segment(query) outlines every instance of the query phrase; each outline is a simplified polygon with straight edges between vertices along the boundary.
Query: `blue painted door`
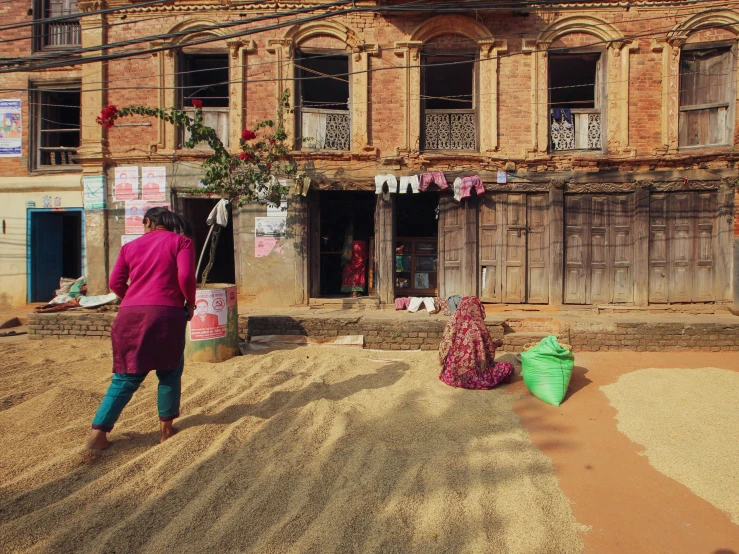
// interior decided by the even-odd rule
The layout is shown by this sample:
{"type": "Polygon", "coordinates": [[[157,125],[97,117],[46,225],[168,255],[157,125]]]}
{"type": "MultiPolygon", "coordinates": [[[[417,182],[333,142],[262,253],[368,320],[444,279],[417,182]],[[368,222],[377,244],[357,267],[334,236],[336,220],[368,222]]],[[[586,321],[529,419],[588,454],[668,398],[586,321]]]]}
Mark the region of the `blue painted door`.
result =
{"type": "Polygon", "coordinates": [[[58,289],[60,280],[63,275],[64,224],[62,212],[31,212],[31,302],[47,302],[54,298],[55,289],[58,289]]]}

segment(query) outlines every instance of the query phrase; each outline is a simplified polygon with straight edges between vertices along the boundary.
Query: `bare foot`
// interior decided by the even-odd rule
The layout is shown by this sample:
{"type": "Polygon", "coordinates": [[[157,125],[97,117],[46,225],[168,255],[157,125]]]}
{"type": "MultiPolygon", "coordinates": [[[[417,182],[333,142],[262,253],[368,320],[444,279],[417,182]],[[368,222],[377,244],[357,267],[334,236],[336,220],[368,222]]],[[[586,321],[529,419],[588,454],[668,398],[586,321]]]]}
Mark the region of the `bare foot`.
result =
{"type": "Polygon", "coordinates": [[[160,443],[162,443],[177,433],[179,431],[173,427],[173,421],[168,421],[160,423],[161,433],[160,443]]]}
{"type": "Polygon", "coordinates": [[[107,438],[107,433],[103,431],[93,429],[91,432],[85,448],[89,450],[103,450],[109,447],[111,443],[107,438]]]}

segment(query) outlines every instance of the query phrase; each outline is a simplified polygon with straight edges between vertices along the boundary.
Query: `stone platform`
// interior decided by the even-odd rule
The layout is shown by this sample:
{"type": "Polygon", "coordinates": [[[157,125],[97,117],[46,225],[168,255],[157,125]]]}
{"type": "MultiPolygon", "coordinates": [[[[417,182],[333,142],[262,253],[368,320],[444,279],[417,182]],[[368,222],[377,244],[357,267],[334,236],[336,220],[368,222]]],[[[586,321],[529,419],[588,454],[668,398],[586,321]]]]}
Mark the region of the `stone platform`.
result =
{"type": "MultiPolygon", "coordinates": [[[[492,336],[504,340],[503,350],[516,352],[550,334],[556,335],[561,342],[570,344],[575,352],[614,351],[739,351],[739,318],[728,313],[697,314],[639,311],[624,313],[598,313],[592,310],[566,313],[489,311],[486,323],[492,336]]],[[[267,335],[305,335],[316,339],[347,335],[363,335],[365,348],[391,350],[434,350],[438,347],[448,317],[439,314],[396,312],[390,310],[282,308],[272,310],[252,309],[239,315],[239,330],[242,338],[267,335]]],[[[115,312],[92,313],[64,312],[53,314],[30,314],[28,327],[30,339],[54,339],[109,338],[115,312]]]]}

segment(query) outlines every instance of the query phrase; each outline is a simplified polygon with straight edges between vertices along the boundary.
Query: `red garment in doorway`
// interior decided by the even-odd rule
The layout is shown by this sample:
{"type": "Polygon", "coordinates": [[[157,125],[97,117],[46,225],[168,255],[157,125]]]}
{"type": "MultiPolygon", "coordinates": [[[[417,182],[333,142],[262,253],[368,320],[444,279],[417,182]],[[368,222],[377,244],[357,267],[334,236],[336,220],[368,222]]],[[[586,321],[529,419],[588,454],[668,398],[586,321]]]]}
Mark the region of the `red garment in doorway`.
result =
{"type": "Polygon", "coordinates": [[[366,279],[368,255],[368,247],[366,241],[352,241],[352,245],[350,262],[343,267],[342,274],[342,283],[341,292],[364,292],[366,289],[366,279]]]}

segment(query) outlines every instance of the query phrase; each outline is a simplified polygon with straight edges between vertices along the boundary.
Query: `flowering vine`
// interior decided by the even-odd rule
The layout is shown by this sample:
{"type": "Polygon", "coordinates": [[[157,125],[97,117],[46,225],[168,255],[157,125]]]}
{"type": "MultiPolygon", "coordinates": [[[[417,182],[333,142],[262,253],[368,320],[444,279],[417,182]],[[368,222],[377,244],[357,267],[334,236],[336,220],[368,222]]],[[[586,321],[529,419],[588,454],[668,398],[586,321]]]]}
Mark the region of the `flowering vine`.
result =
{"type": "Polygon", "coordinates": [[[260,122],[252,129],[244,129],[239,141],[240,153],[233,154],[225,147],[214,129],[203,124],[202,100],[193,99],[192,104],[195,109],[194,117],[179,108],[162,109],[134,106],[119,109],[112,104],[104,108],[96,122],[106,128],[114,128],[116,120],[133,115],[151,116],[188,130],[189,137],[182,146],[191,149],[201,143],[206,143],[212,151],[203,162],[205,174],[201,181],[206,191],[229,199],[233,204],[240,206],[253,201],[280,204],[280,198],[288,192],[287,187],[280,184],[277,177],[297,177],[298,166],[288,156],[289,150],[285,143],[287,135],[282,124],[284,110],[289,108],[289,91],[285,91],[278,106],[277,121],[267,120],[260,122]]]}

